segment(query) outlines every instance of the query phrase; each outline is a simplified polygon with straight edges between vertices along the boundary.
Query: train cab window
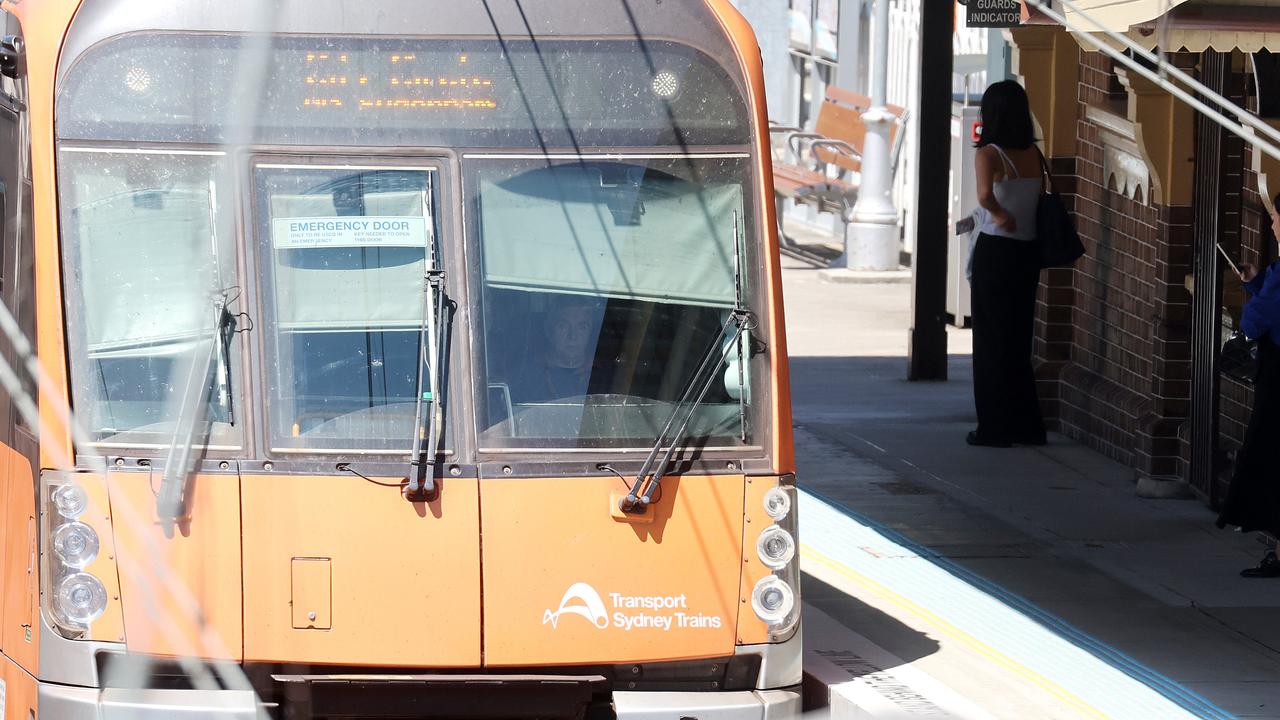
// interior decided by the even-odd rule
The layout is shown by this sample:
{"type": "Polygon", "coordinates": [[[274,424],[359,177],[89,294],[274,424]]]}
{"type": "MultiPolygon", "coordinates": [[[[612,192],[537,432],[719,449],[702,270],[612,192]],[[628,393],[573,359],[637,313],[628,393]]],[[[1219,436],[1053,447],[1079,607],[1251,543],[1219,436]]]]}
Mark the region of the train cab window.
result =
{"type": "Polygon", "coordinates": [[[405,452],[413,438],[424,313],[424,264],[434,257],[435,233],[432,209],[432,169],[343,168],[261,165],[254,171],[259,217],[259,252],[266,297],[268,411],[272,447],[280,452],[326,449],[361,449],[405,452]]]}
{"type": "Polygon", "coordinates": [[[189,382],[207,382],[208,437],[198,439],[211,446],[239,446],[242,435],[233,415],[233,394],[239,385],[239,353],[230,351],[229,319],[242,309],[227,196],[231,192],[223,153],[120,150],[64,147],[60,153],[62,230],[64,239],[67,316],[75,408],[96,441],[132,445],[171,442],[189,382]],[[190,364],[206,360],[212,370],[206,378],[194,378],[190,364]]]}
{"type": "Polygon", "coordinates": [[[743,232],[745,164],[738,158],[564,162],[489,159],[476,161],[473,177],[481,249],[487,412],[481,422],[481,447],[645,447],[657,436],[711,344],[728,356],[691,423],[690,436],[712,445],[735,445],[751,438],[743,417],[751,398],[749,362],[720,334],[750,273],[734,234],[743,232]]]}

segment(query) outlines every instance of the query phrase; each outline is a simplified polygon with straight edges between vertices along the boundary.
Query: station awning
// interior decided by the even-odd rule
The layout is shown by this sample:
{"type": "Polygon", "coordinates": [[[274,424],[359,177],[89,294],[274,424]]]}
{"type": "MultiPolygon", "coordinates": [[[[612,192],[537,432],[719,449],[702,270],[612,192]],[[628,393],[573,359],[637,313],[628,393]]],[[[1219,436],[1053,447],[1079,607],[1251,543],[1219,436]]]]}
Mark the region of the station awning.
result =
{"type": "Polygon", "coordinates": [[[1265,49],[1280,52],[1280,0],[1073,0],[1074,8],[1062,7],[1069,29],[1075,32],[1100,33],[1099,24],[1109,31],[1122,33],[1149,50],[1161,46],[1170,51],[1202,52],[1206,50],[1256,52],[1265,49]]]}
{"type": "Polygon", "coordinates": [[[1189,0],[1075,0],[1074,4],[1078,11],[1067,7],[1063,9],[1069,25],[1083,29],[1095,29],[1099,23],[1107,29],[1118,32],[1126,32],[1132,27],[1154,20],[1189,0]],[[1086,21],[1084,14],[1091,18],[1086,21]]]}

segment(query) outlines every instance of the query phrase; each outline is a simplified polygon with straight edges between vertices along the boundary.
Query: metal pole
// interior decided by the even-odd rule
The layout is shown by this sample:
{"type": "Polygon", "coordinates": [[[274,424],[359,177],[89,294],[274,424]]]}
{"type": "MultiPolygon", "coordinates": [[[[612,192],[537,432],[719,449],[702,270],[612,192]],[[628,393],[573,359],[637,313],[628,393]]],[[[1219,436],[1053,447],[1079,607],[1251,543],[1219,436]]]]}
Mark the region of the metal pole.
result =
{"type": "Polygon", "coordinates": [[[923,161],[921,168],[930,167],[929,171],[920,172],[916,200],[917,240],[913,258],[912,324],[909,341],[908,380],[947,380],[946,306],[949,198],[948,172],[937,172],[937,158],[950,158],[953,51],[954,2],[922,2],[922,11],[919,114],[919,156],[923,161]]]}
{"type": "Polygon", "coordinates": [[[876,0],[874,21],[876,34],[874,66],[874,73],[871,96],[873,109],[882,108],[887,104],[888,53],[890,4],[890,0],[876,0]]]}
{"type": "Polygon", "coordinates": [[[891,197],[893,177],[891,154],[891,132],[896,119],[886,106],[888,74],[890,0],[875,0],[875,33],[871,107],[862,117],[866,129],[861,162],[861,185],[845,240],[846,252],[834,263],[834,267],[847,267],[852,269],[893,270],[899,266],[900,234],[898,224],[898,214],[891,197]]]}

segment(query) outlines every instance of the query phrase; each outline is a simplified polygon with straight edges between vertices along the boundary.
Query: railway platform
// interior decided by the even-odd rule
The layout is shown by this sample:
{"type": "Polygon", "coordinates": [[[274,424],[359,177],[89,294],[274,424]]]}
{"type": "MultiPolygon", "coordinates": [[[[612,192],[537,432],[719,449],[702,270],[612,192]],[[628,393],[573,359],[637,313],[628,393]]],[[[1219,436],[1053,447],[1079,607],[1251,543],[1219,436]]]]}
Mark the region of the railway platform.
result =
{"type": "Polygon", "coordinates": [[[910,291],[907,285],[823,283],[815,270],[796,265],[784,270],[797,436],[808,680],[832,717],[1076,718],[1280,718],[1280,580],[1247,580],[1237,574],[1262,554],[1254,537],[1215,529],[1213,513],[1198,501],[1137,498],[1132,471],[1058,434],[1044,448],[969,448],[963,436],[973,425],[968,332],[951,332],[950,381],[943,383],[907,383],[904,378],[910,291]]]}

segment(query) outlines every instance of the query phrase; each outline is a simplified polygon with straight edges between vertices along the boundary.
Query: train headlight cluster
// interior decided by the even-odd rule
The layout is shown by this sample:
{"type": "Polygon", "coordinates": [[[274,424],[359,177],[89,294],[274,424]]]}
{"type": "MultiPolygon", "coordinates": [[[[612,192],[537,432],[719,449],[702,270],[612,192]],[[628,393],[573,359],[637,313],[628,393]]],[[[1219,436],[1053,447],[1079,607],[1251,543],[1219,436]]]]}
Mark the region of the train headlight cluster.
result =
{"type": "Polygon", "coordinates": [[[757,551],[762,563],[771,569],[778,570],[783,568],[793,560],[795,553],[795,541],[791,534],[777,525],[773,525],[761,533],[757,542],[757,551]]]}
{"type": "Polygon", "coordinates": [[[787,516],[791,509],[791,497],[785,489],[781,487],[776,487],[769,490],[766,494],[764,500],[765,510],[769,517],[776,521],[781,520],[787,516]]]}
{"type": "Polygon", "coordinates": [[[98,533],[81,519],[89,509],[89,498],[83,487],[76,483],[72,475],[49,473],[43,477],[46,503],[43,514],[41,550],[44,568],[45,597],[50,618],[61,634],[74,638],[81,637],[106,610],[108,599],[104,583],[85,569],[98,557],[101,544],[98,533]]]}
{"type": "Polygon", "coordinates": [[[94,576],[85,572],[78,572],[63,578],[59,584],[54,602],[56,611],[60,617],[78,625],[86,626],[101,616],[105,609],[107,600],[105,586],[94,576]]]}
{"type": "Polygon", "coordinates": [[[758,618],[769,626],[771,639],[777,641],[785,639],[796,626],[799,618],[799,575],[796,538],[797,518],[794,509],[796,493],[792,478],[787,478],[782,484],[767,491],[763,500],[765,514],[774,522],[763,529],[756,538],[756,554],[762,565],[771,570],[771,574],[756,581],[751,594],[751,605],[758,618]]]}
{"type": "Polygon", "coordinates": [[[82,516],[86,510],[88,503],[87,495],[81,486],[73,484],[63,484],[55,487],[51,494],[52,501],[59,515],[66,519],[75,520],[82,516]]]}
{"type": "Polygon", "coordinates": [[[779,625],[784,622],[795,606],[795,594],[787,583],[773,575],[760,579],[753,590],[752,599],[753,608],[759,618],[771,626],[779,625]]]}
{"type": "Polygon", "coordinates": [[[70,568],[81,569],[85,567],[97,557],[99,546],[99,539],[95,531],[87,525],[79,521],[75,521],[70,523],[62,524],[55,529],[52,541],[53,549],[63,564],[70,568]]]}

